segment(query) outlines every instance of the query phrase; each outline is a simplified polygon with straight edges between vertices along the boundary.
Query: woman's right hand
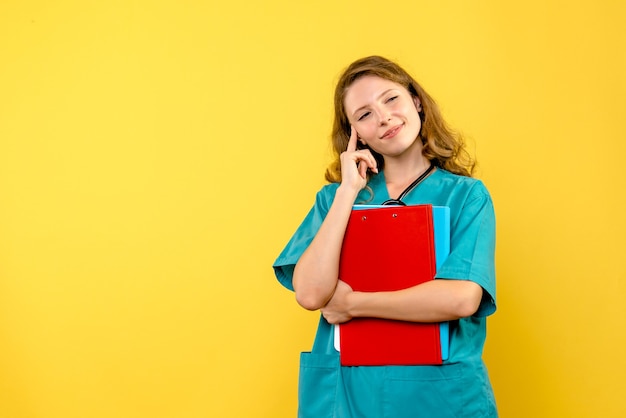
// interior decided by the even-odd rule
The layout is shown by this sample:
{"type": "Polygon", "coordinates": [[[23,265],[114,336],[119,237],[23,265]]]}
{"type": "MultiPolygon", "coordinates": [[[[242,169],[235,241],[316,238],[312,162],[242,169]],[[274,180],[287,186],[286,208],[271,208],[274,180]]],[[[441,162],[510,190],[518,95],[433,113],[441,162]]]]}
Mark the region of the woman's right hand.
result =
{"type": "Polygon", "coordinates": [[[369,149],[357,150],[357,144],[358,138],[356,130],[352,126],[351,135],[346,150],[340,156],[341,165],[342,185],[350,188],[358,192],[366,186],[367,180],[367,170],[369,169],[375,173],[378,173],[377,162],[369,149]]]}

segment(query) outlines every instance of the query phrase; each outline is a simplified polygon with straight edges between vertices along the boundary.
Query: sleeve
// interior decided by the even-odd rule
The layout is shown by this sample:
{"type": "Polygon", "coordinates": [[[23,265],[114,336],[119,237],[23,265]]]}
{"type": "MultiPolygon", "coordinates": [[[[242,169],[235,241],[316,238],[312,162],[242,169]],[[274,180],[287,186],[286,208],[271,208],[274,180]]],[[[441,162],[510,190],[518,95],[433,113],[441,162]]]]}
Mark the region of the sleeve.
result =
{"type": "Polygon", "coordinates": [[[470,280],[480,285],[483,289],[483,297],[478,310],[474,315],[479,317],[491,315],[496,311],[495,292],[496,288],[495,277],[495,215],[492,200],[487,190],[481,182],[477,182],[475,187],[471,190],[455,222],[452,226],[451,237],[451,251],[448,257],[437,273],[436,278],[441,279],[447,279],[470,280]]]}
{"type": "Polygon", "coordinates": [[[295,266],[302,254],[306,250],[317,233],[328,212],[334,193],[335,185],[331,184],[326,186],[317,193],[315,203],[291,238],[274,263],[273,267],[276,277],[281,284],[289,290],[293,290],[292,278],[295,266]]]}

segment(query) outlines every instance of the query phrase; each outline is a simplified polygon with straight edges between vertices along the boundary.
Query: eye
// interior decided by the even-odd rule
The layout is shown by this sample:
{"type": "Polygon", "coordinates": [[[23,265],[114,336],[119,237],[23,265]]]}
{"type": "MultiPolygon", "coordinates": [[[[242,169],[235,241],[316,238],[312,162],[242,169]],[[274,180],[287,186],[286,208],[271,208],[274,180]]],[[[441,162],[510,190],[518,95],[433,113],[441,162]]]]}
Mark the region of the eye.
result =
{"type": "Polygon", "coordinates": [[[364,113],[360,116],[359,116],[357,120],[360,121],[364,119],[368,116],[369,116],[371,112],[366,112],[364,113]]]}
{"type": "Polygon", "coordinates": [[[389,98],[388,98],[386,102],[388,103],[396,100],[399,96],[395,95],[397,96],[393,96],[389,98]]]}

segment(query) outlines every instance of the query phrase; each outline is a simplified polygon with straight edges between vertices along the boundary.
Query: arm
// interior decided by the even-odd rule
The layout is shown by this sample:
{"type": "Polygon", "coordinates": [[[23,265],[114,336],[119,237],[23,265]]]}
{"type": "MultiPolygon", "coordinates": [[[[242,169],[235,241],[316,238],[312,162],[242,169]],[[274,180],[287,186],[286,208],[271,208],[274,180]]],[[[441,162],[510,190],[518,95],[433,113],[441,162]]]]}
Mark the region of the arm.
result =
{"type": "Polygon", "coordinates": [[[326,217],[314,239],[296,264],[293,277],[293,284],[297,302],[306,309],[316,310],[325,305],[331,297],[337,284],[339,260],[343,237],[350,213],[356,194],[349,190],[344,189],[340,186],[337,190],[334,200],[326,217]]]}
{"type": "Polygon", "coordinates": [[[483,185],[477,183],[473,192],[469,194],[453,233],[453,250],[438,273],[439,279],[426,282],[411,288],[393,292],[377,292],[373,293],[353,292],[349,285],[340,281],[332,298],[322,311],[327,320],[332,323],[343,323],[354,317],[374,317],[421,322],[435,322],[458,319],[476,314],[482,316],[491,314],[495,309],[493,298],[495,287],[494,253],[495,249],[495,220],[491,200],[483,185]],[[468,280],[453,279],[459,277],[468,280]]]}
{"type": "Polygon", "coordinates": [[[354,292],[346,283],[339,281],[337,289],[328,303],[322,310],[324,317],[331,323],[340,323],[345,322],[355,317],[371,317],[418,322],[437,322],[453,320],[473,315],[477,310],[481,301],[483,290],[479,285],[473,282],[464,280],[445,280],[440,279],[431,281],[403,290],[388,292],[354,292]]]}
{"type": "Polygon", "coordinates": [[[368,168],[377,173],[376,162],[369,150],[356,150],[357,138],[356,132],[353,128],[347,150],[341,155],[342,183],[338,188],[328,213],[315,237],[309,246],[301,256],[295,267],[293,277],[293,284],[297,302],[307,310],[316,310],[325,305],[330,300],[337,285],[338,279],[339,260],[344,234],[354,202],[359,192],[366,184],[366,173],[368,168]]]}

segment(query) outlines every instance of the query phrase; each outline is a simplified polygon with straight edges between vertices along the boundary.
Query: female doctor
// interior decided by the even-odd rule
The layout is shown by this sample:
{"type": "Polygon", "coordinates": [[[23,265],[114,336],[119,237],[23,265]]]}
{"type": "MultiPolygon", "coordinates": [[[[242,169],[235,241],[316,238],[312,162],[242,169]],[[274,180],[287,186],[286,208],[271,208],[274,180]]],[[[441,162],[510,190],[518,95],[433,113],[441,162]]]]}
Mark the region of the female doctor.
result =
{"type": "Polygon", "coordinates": [[[466,151],[462,138],[446,125],[435,102],[407,72],[395,63],[373,55],[353,62],[341,76],[335,91],[335,115],[332,138],[336,158],[325,174],[329,183],[318,192],[314,205],[274,264],[276,276],[285,287],[295,291],[296,300],[304,309],[321,311],[322,315],[312,352],[301,354],[299,390],[299,417],[439,417],[497,417],[495,402],[482,354],[486,333],[486,317],[495,312],[495,219],[491,197],[482,182],[471,177],[474,164],[466,151]],[[410,205],[427,204],[450,207],[451,252],[436,274],[436,279],[404,290],[385,292],[356,292],[338,276],[341,245],[352,208],[355,203],[381,204],[391,198],[410,205]],[[333,348],[332,324],[341,324],[357,317],[369,317],[418,322],[450,321],[450,356],[441,365],[377,366],[339,366],[339,354],[333,348]]]}

